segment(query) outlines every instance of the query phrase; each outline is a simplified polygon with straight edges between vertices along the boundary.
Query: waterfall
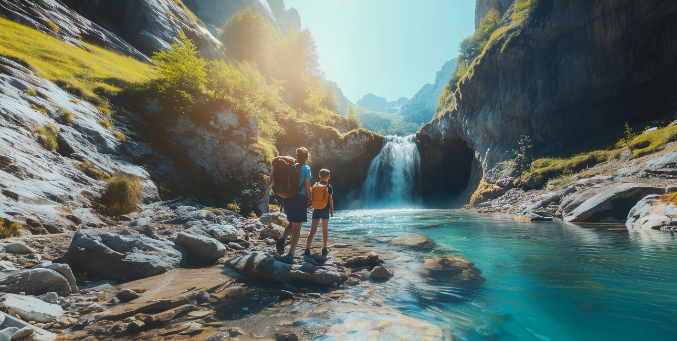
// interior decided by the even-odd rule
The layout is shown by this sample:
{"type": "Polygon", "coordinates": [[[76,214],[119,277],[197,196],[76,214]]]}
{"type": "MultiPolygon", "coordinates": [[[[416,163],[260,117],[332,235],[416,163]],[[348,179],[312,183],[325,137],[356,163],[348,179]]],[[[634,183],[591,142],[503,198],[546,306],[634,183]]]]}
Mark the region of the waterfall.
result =
{"type": "Polygon", "coordinates": [[[420,155],[417,148],[414,134],[405,137],[393,136],[386,136],[382,150],[371,163],[368,171],[368,175],[362,187],[360,195],[363,207],[406,207],[417,203],[419,199],[420,181],[420,155]]]}

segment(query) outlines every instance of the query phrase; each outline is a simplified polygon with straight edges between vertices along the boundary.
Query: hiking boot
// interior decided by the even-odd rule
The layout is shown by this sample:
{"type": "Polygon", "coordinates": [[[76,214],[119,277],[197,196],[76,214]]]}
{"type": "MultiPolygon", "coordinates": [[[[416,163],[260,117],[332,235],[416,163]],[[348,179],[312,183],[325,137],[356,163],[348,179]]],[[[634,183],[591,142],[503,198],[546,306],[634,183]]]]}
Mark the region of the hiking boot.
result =
{"type": "Polygon", "coordinates": [[[329,251],[328,248],[322,248],[322,256],[326,257],[327,256],[329,251]]]}
{"type": "Polygon", "coordinates": [[[306,256],[310,256],[311,254],[311,252],[309,248],[306,248],[304,254],[306,256]]]}
{"type": "Polygon", "coordinates": [[[284,254],[285,244],[285,239],[284,237],[279,239],[278,240],[276,243],[276,248],[277,252],[279,255],[283,255],[284,254]]]}

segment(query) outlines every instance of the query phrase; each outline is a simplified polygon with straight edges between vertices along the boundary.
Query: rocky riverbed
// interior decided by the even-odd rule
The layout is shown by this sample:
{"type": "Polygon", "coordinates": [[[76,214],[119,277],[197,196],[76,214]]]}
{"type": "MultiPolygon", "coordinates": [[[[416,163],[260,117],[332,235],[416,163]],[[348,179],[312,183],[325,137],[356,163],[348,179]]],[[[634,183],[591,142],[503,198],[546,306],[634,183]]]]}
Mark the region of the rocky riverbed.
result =
{"type": "MultiPolygon", "coordinates": [[[[241,340],[259,339],[304,340],[322,337],[327,340],[384,338],[388,339],[425,340],[451,339],[449,331],[429,322],[406,315],[387,303],[399,294],[414,287],[423,288],[438,280],[451,281],[470,290],[478,288],[484,280],[479,269],[463,258],[445,256],[434,258],[435,243],[423,235],[385,235],[376,237],[392,246],[386,250],[369,243],[332,235],[329,256],[321,257],[319,248],[314,249],[311,256],[282,257],[275,252],[275,244],[287,223],[283,213],[270,213],[258,218],[246,218],[227,210],[206,210],[188,201],[157,203],[143,207],[140,213],[123,216],[113,224],[92,228],[81,225],[70,231],[48,235],[30,235],[2,240],[0,281],[1,332],[17,339],[38,340],[174,339],[241,340]]],[[[306,232],[298,245],[305,245],[306,232]]]]}

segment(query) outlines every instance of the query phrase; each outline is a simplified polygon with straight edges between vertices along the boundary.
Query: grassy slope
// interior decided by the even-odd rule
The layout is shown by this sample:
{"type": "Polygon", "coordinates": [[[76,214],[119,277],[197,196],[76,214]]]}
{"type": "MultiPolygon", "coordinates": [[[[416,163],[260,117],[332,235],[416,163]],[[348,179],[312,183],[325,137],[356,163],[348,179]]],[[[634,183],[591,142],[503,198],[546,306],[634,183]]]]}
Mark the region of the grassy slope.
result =
{"type": "Polygon", "coordinates": [[[108,91],[118,91],[122,88],[133,83],[140,83],[156,76],[155,67],[126,56],[120,55],[96,46],[86,44],[92,51],[87,51],[25,26],[0,18],[0,55],[15,57],[25,61],[35,70],[38,75],[51,81],[64,81],[77,88],[81,89],[84,96],[91,98],[98,98],[94,90],[100,87],[108,91]]]}

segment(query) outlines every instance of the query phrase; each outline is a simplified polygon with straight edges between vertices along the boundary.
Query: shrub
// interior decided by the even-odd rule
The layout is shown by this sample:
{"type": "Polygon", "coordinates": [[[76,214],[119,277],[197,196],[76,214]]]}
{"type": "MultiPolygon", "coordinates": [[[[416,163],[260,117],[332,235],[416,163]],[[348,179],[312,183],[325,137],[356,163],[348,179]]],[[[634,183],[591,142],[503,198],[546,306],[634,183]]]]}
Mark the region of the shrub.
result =
{"type": "Polygon", "coordinates": [[[24,91],[30,96],[37,96],[37,91],[34,89],[28,89],[24,91]]]}
{"type": "Polygon", "coordinates": [[[34,104],[30,104],[30,107],[35,110],[39,111],[44,114],[46,115],[48,113],[46,109],[47,108],[39,107],[38,105],[34,104]]]}
{"type": "Polygon", "coordinates": [[[105,213],[111,215],[115,216],[129,213],[135,210],[143,195],[143,188],[139,178],[133,175],[121,173],[116,173],[107,181],[107,185],[102,192],[101,199],[101,203],[105,208],[105,213]]]}
{"type": "Polygon", "coordinates": [[[51,124],[47,124],[41,127],[34,128],[34,132],[38,134],[38,141],[44,148],[53,152],[57,150],[58,146],[57,139],[58,135],[58,131],[57,127],[51,124]]]}
{"type": "Polygon", "coordinates": [[[21,229],[21,225],[20,224],[3,219],[0,219],[0,239],[2,239],[12,237],[16,237],[20,235],[19,230],[21,229]]]}
{"type": "Polygon", "coordinates": [[[217,215],[224,215],[224,212],[220,209],[212,207],[204,207],[203,210],[206,210],[213,213],[217,215]]]}
{"type": "Polygon", "coordinates": [[[672,192],[670,193],[669,193],[661,195],[661,200],[667,203],[671,203],[675,205],[677,205],[677,192],[672,192]]]}
{"type": "Polygon", "coordinates": [[[240,208],[236,201],[232,201],[234,202],[230,204],[227,204],[226,209],[237,213],[240,213],[240,208]]]}
{"type": "Polygon", "coordinates": [[[670,126],[664,128],[658,129],[651,132],[641,134],[633,137],[628,144],[632,151],[634,157],[640,157],[657,151],[670,142],[677,141],[677,126],[670,126]]]}
{"type": "Polygon", "coordinates": [[[71,111],[65,110],[63,112],[62,110],[61,116],[62,120],[66,123],[65,124],[71,125],[72,123],[72,121],[75,117],[75,113],[74,115],[71,111]]]}
{"type": "Polygon", "coordinates": [[[280,210],[280,206],[278,205],[273,204],[269,204],[268,207],[269,207],[269,211],[272,212],[279,212],[280,210]]]}
{"type": "Polygon", "coordinates": [[[580,174],[580,177],[585,179],[594,177],[595,176],[599,174],[598,172],[594,171],[585,171],[580,174]]]}
{"type": "Polygon", "coordinates": [[[81,101],[78,99],[70,99],[69,101],[72,103],[77,104],[81,101]]]}
{"type": "Polygon", "coordinates": [[[205,69],[206,65],[206,61],[198,56],[197,46],[187,37],[183,31],[179,31],[179,43],[172,44],[169,51],[162,50],[154,53],[152,60],[157,66],[160,77],[158,81],[158,88],[161,93],[181,107],[188,108],[193,105],[196,97],[203,93],[205,81],[207,75],[205,69]]]}
{"type": "Polygon", "coordinates": [[[87,160],[85,162],[79,163],[74,164],[74,167],[82,172],[86,175],[94,179],[99,180],[103,180],[111,178],[110,174],[102,170],[92,162],[87,160]]]}
{"type": "Polygon", "coordinates": [[[126,136],[122,133],[118,131],[112,131],[112,133],[118,140],[119,141],[124,141],[126,140],[126,136]]]}
{"type": "Polygon", "coordinates": [[[107,129],[112,129],[113,126],[110,120],[98,120],[97,123],[98,123],[102,126],[107,129]]]}

